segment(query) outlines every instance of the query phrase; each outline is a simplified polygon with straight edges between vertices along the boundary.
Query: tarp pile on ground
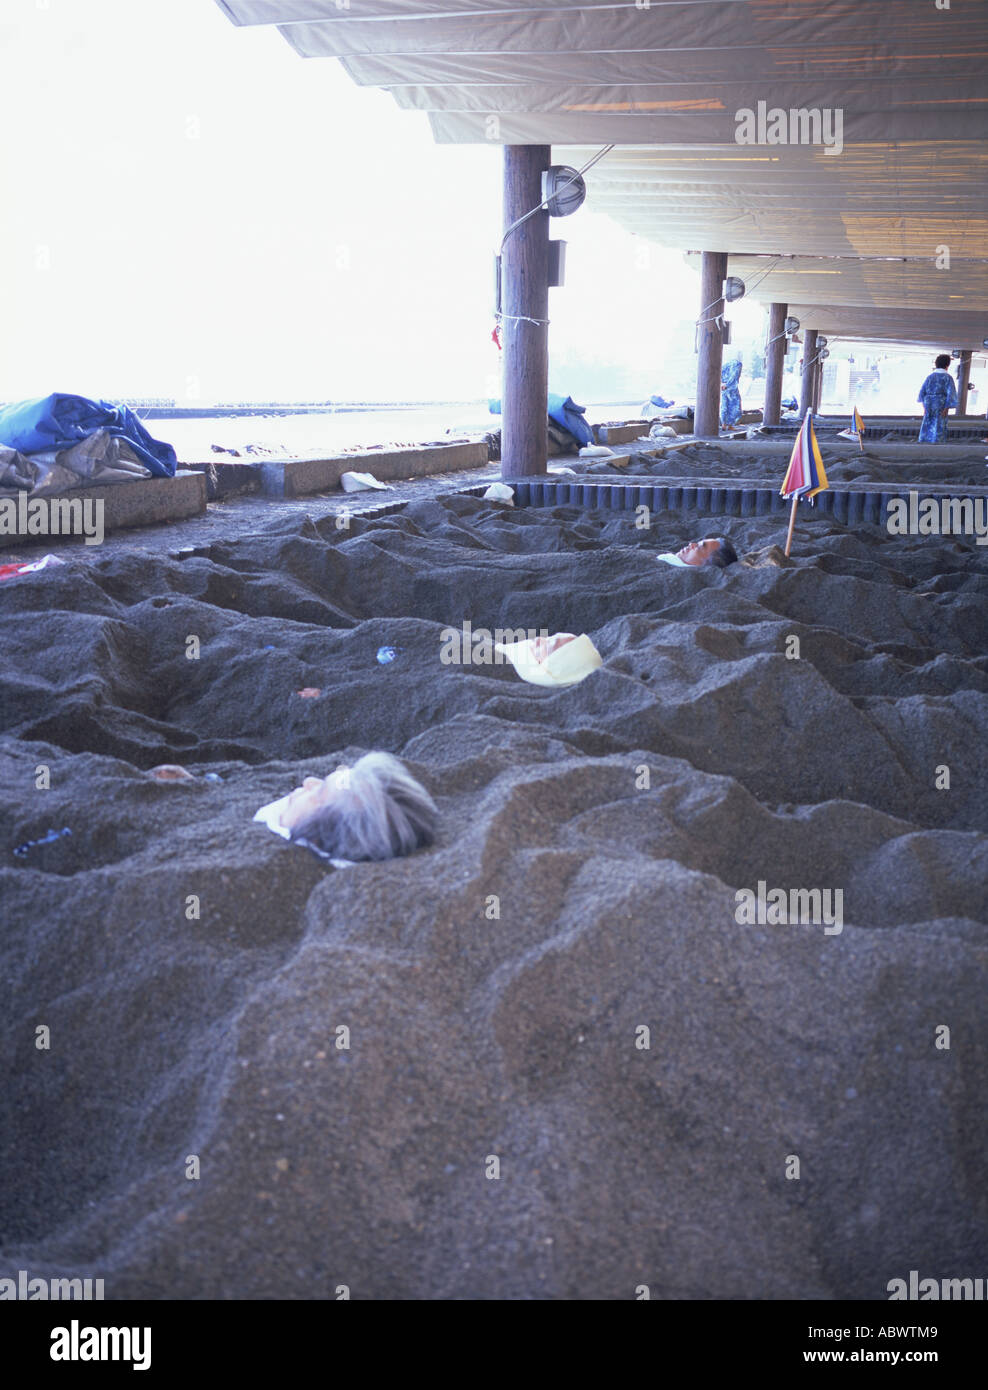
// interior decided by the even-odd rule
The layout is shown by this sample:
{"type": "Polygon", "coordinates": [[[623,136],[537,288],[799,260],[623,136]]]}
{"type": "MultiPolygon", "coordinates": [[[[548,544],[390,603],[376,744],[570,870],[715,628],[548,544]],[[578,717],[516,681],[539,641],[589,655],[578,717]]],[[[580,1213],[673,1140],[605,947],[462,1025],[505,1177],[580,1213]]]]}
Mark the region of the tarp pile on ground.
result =
{"type": "Polygon", "coordinates": [[[46,397],[13,404],[0,411],[0,492],[56,493],[77,487],[175,475],[178,460],[172,445],[153,439],[130,408],[62,393],[54,393],[46,397]]]}
{"type": "MultiPolygon", "coordinates": [[[[586,408],[575,403],[571,397],[549,392],[547,404],[549,439],[564,453],[576,452],[579,447],[592,443],[594,438],[592,430],[585,418],[586,408]]],[[[493,398],[489,403],[489,412],[498,416],[501,412],[501,401],[493,398]]]]}

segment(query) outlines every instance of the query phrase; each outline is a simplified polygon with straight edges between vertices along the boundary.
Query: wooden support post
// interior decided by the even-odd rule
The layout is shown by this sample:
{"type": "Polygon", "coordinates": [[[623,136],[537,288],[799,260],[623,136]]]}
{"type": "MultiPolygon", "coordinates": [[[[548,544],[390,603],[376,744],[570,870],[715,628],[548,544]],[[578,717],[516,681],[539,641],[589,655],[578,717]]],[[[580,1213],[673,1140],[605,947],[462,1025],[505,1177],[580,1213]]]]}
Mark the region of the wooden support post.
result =
{"type": "Polygon", "coordinates": [[[958,396],[957,416],[963,416],[967,414],[968,396],[972,358],[972,350],[962,350],[959,365],[957,388],[958,396]]]}
{"type": "Polygon", "coordinates": [[[806,411],[814,409],[814,399],[816,375],[817,338],[818,334],[816,329],[807,329],[804,334],[803,359],[800,405],[800,418],[805,419],[806,411]]]}
{"type": "Polygon", "coordinates": [[[785,556],[789,558],[794,530],[799,499],[798,495],[792,497],[791,511],[788,530],[784,552],[785,556]]]}
{"type": "Polygon", "coordinates": [[[771,303],[768,324],[768,342],[766,350],[766,379],[763,424],[779,425],[781,416],[781,399],[785,357],[788,339],[784,336],[784,325],[788,310],[787,304],[771,303]]]}
{"type": "MultiPolygon", "coordinates": [[[[538,211],[509,236],[502,250],[502,303],[503,381],[501,427],[502,478],[508,479],[546,472],[548,451],[547,420],[548,368],[548,261],[549,217],[546,211],[538,211]]],[[[504,230],[539,204],[542,196],[541,175],[551,164],[551,147],[539,145],[509,145],[504,148],[503,181],[504,230]]]]}
{"type": "Polygon", "coordinates": [[[717,438],[719,434],[723,341],[721,323],[716,321],[718,315],[723,315],[724,303],[722,296],[723,282],[727,274],[728,254],[704,251],[701,260],[699,327],[697,331],[698,360],[697,367],[697,386],[693,434],[699,438],[717,438]]]}
{"type": "Polygon", "coordinates": [[[818,360],[814,388],[814,414],[819,414],[821,407],[824,364],[823,360],[818,360]]]}

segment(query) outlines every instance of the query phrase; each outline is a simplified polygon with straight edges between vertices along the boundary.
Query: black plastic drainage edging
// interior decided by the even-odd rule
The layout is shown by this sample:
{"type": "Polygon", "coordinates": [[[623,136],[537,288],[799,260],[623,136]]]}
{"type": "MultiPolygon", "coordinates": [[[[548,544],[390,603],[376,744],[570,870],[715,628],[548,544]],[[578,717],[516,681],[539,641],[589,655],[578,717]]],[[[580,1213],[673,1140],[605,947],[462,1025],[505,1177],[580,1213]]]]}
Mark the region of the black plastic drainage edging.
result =
{"type": "Polygon", "coordinates": [[[407,500],[379,504],[361,509],[350,509],[350,518],[363,520],[378,519],[402,511],[408,504],[407,500]]]}
{"type": "MultiPolygon", "coordinates": [[[[791,504],[775,489],[696,485],[675,486],[548,481],[527,478],[508,482],[514,491],[514,505],[540,507],[575,506],[586,509],[633,511],[640,506],[647,506],[650,511],[679,510],[747,518],[788,512],[791,504]]],[[[886,521],[888,505],[893,498],[906,498],[915,491],[919,502],[930,496],[938,502],[957,494],[944,494],[912,488],[888,491],[827,489],[812,500],[811,510],[801,509],[803,517],[827,517],[848,525],[868,524],[881,525],[886,521]]]]}

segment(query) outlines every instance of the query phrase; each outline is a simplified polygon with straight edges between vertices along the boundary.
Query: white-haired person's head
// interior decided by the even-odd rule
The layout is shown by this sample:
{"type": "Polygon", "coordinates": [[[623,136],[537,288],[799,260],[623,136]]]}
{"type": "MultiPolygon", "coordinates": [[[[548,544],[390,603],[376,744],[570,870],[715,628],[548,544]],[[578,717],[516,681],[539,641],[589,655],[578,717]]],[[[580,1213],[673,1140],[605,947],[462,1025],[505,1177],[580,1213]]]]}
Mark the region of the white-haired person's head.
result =
{"type": "Polygon", "coordinates": [[[375,752],[364,755],[351,767],[341,767],[326,778],[305,778],[302,786],[292,793],[280,815],[280,824],[288,830],[292,841],[306,844],[326,857],[356,862],[377,861],[404,856],[433,842],[438,811],[430,795],[399,760],[387,753],[375,752]]]}
{"type": "Polygon", "coordinates": [[[737,554],[730,540],[725,536],[707,538],[689,542],[677,552],[668,552],[658,556],[659,560],[674,566],[699,568],[703,567],[724,568],[738,561],[737,554]]]}

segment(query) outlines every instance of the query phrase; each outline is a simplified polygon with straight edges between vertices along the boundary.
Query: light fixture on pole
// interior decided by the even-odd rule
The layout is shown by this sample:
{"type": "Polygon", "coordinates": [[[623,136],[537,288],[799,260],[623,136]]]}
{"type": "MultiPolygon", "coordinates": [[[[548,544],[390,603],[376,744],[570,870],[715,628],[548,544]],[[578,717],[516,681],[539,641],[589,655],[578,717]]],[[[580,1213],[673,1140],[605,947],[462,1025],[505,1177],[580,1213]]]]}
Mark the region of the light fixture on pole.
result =
{"type": "Polygon", "coordinates": [[[542,204],[553,218],[571,215],[581,207],[587,196],[586,184],[581,174],[576,170],[568,166],[554,165],[542,173],[542,204]]]}

